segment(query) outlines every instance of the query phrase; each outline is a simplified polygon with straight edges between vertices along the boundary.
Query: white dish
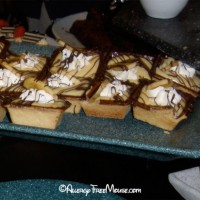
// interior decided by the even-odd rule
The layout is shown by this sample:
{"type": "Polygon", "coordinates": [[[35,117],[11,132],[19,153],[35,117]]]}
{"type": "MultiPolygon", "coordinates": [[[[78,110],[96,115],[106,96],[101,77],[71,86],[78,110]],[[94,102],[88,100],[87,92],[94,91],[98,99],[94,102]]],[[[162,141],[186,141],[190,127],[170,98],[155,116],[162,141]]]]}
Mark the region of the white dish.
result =
{"type": "Polygon", "coordinates": [[[169,174],[169,181],[177,191],[184,199],[189,200],[199,200],[200,198],[200,169],[199,167],[195,167],[193,168],[192,168],[176,172],[172,173],[169,174]]]}
{"type": "Polygon", "coordinates": [[[71,32],[70,34],[70,29],[73,24],[76,20],[82,20],[86,19],[87,15],[88,12],[81,12],[79,13],[73,14],[65,17],[56,21],[52,27],[52,31],[56,39],[60,39],[72,46],[75,47],[84,47],[84,46],[71,32]]]}
{"type": "Polygon", "coordinates": [[[189,0],[140,0],[140,2],[144,9],[147,15],[151,17],[162,19],[168,19],[176,17],[183,9],[185,7],[189,0]]]}

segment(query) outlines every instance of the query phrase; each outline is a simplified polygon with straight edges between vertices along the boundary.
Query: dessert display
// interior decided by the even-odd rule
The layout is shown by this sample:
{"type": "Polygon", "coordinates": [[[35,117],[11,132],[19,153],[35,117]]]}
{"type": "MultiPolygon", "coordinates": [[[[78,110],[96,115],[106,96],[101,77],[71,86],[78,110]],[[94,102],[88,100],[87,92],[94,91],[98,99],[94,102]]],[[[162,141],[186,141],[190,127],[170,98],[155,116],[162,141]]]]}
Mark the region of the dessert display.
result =
{"type": "Polygon", "coordinates": [[[67,108],[66,112],[75,113],[79,113],[81,109],[80,102],[81,98],[85,98],[85,94],[87,90],[90,86],[92,82],[95,78],[98,71],[100,59],[100,55],[96,51],[92,51],[84,49],[74,49],[68,45],[64,45],[64,47],[59,48],[53,53],[48,76],[46,77],[48,86],[52,88],[55,93],[59,95],[63,99],[69,101],[71,104],[71,110],[67,108]]]}
{"type": "Polygon", "coordinates": [[[22,125],[37,127],[41,128],[54,129],[58,126],[66,109],[70,104],[58,98],[51,89],[42,82],[37,80],[32,77],[25,79],[23,84],[26,89],[22,92],[20,96],[9,103],[5,104],[10,116],[12,123],[22,125]]]}
{"type": "Polygon", "coordinates": [[[151,77],[149,76],[149,72],[152,66],[152,59],[148,60],[147,58],[141,56],[130,54],[122,54],[115,52],[110,56],[110,58],[106,64],[106,68],[103,80],[100,80],[95,83],[87,95],[89,99],[82,101],[82,105],[83,109],[87,116],[91,116],[109,118],[119,119],[123,119],[131,109],[131,97],[134,92],[137,88],[140,83],[140,81],[151,80],[151,77]]]}
{"type": "MultiPolygon", "coordinates": [[[[64,111],[71,105],[67,102],[58,98],[57,95],[52,92],[52,90],[41,81],[37,80],[37,76],[43,69],[47,61],[47,57],[36,54],[33,54],[29,52],[18,54],[14,54],[10,51],[5,58],[1,60],[0,67],[0,97],[2,103],[2,107],[0,107],[1,119],[5,116],[6,110],[10,117],[12,123],[42,128],[55,129],[59,123],[62,118],[64,111]]],[[[5,41],[2,39],[3,43],[5,41]]]]}
{"type": "Polygon", "coordinates": [[[153,55],[135,53],[131,51],[124,51],[117,48],[110,48],[106,49],[98,48],[75,48],[60,40],[58,45],[49,57],[33,53],[27,51],[23,53],[15,54],[10,49],[10,43],[6,39],[0,38],[0,44],[2,55],[0,62],[0,122],[7,113],[12,123],[20,125],[51,129],[56,129],[60,122],[64,114],[79,114],[82,108],[87,117],[91,116],[95,117],[117,119],[124,119],[128,113],[132,112],[132,116],[136,119],[168,131],[174,130],[179,123],[187,118],[193,107],[195,100],[199,95],[199,72],[182,62],[178,61],[171,57],[159,57],[157,60],[153,55]]]}
{"type": "MultiPolygon", "coordinates": [[[[190,66],[182,61],[187,60],[192,64],[194,56],[190,56],[191,62],[187,56],[191,52],[189,44],[181,46],[184,51],[184,57],[180,56],[177,49],[172,45],[170,50],[166,47],[169,55],[165,56],[159,51],[161,46],[165,45],[162,41],[156,42],[159,38],[149,37],[144,30],[149,30],[149,26],[138,27],[133,24],[139,25],[143,22],[143,18],[135,18],[133,13],[119,16],[122,20],[126,16],[130,26],[120,28],[113,17],[94,11],[89,11],[86,20],[76,20],[69,31],[72,21],[82,16],[86,17],[86,12],[64,18],[56,28],[61,28],[61,33],[66,32],[65,42],[57,40],[58,46],[48,36],[29,33],[18,29],[18,34],[13,27],[1,27],[0,50],[0,128],[3,134],[19,137],[24,137],[48,141],[76,146],[109,150],[109,151],[134,155],[138,152],[143,157],[148,149],[151,155],[157,158],[157,153],[170,154],[166,159],[170,159],[173,155],[196,158],[199,150],[198,135],[199,129],[198,125],[200,100],[199,99],[199,72],[195,70],[199,66],[190,66]],[[80,43],[84,45],[79,48],[80,43]]],[[[177,40],[177,45],[183,41],[177,40]]],[[[159,27],[154,24],[154,28],[159,27]]],[[[159,159],[163,157],[158,155],[159,159]]],[[[54,36],[58,37],[59,33],[54,36]]]]}
{"type": "Polygon", "coordinates": [[[165,56],[167,57],[160,57],[158,62],[158,66],[154,69],[155,75],[154,74],[155,79],[160,80],[164,78],[165,79],[169,79],[176,83],[176,87],[178,87],[185,92],[190,94],[194,96],[195,97],[199,97],[200,95],[200,72],[193,68],[187,64],[179,60],[177,60],[169,56],[165,56]]]}
{"type": "Polygon", "coordinates": [[[188,114],[191,110],[193,103],[194,98],[190,94],[185,94],[175,88],[172,81],[165,79],[153,82],[144,86],[141,91],[137,99],[133,104],[133,114],[134,118],[138,119],[160,128],[170,131],[174,129],[180,122],[188,117],[188,114]]]}

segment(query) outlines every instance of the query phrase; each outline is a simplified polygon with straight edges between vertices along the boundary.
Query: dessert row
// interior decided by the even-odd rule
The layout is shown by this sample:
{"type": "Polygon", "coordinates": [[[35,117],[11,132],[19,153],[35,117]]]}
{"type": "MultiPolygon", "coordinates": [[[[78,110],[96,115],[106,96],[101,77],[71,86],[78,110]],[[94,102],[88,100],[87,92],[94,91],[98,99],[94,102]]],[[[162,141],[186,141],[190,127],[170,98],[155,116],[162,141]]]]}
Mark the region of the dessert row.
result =
{"type": "Polygon", "coordinates": [[[187,118],[192,111],[195,101],[200,96],[200,81],[199,72],[187,64],[168,56],[159,56],[155,57],[125,52],[114,51],[114,50],[101,51],[97,49],[75,48],[70,46],[62,41],[59,41],[60,46],[56,48],[50,57],[26,52],[19,54],[15,54],[10,51],[8,40],[0,39],[0,78],[1,122],[4,118],[7,112],[12,122],[16,124],[50,129],[54,129],[59,125],[64,113],[78,114],[82,108],[86,115],[89,116],[118,119],[123,119],[131,111],[134,118],[148,123],[162,129],[170,131],[174,129],[178,123],[187,118]]]}

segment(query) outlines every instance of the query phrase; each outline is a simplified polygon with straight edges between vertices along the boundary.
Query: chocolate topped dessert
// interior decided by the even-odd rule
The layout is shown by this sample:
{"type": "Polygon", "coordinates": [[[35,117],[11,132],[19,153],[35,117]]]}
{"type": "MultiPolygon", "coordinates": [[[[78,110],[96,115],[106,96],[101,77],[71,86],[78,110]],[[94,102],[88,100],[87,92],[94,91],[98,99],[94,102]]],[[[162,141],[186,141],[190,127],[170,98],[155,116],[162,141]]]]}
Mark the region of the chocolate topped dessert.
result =
{"type": "Polygon", "coordinates": [[[77,108],[75,112],[80,112],[80,105],[79,101],[83,98],[85,98],[85,94],[95,78],[98,72],[99,67],[100,57],[98,52],[84,49],[75,49],[68,45],[64,45],[64,47],[56,50],[53,55],[50,63],[49,72],[46,78],[48,86],[52,88],[54,92],[64,99],[68,101],[77,108]]]}
{"type": "Polygon", "coordinates": [[[191,112],[192,106],[193,108],[194,99],[191,95],[183,93],[182,91],[176,89],[172,81],[165,79],[159,81],[153,82],[143,87],[136,101],[133,102],[133,116],[137,119],[148,123],[163,129],[170,131],[174,129],[180,122],[188,117],[188,113],[191,112]]]}
{"type": "Polygon", "coordinates": [[[154,77],[159,80],[163,79],[167,79],[172,80],[175,84],[176,82],[177,87],[185,92],[189,93],[195,97],[199,97],[200,95],[200,72],[198,71],[194,68],[183,62],[179,60],[174,59],[173,57],[166,56],[164,57],[159,57],[157,62],[158,62],[154,69],[154,77]]]}
{"type": "Polygon", "coordinates": [[[106,64],[104,75],[103,79],[96,82],[87,93],[88,98],[86,101],[82,101],[82,105],[83,109],[88,116],[104,117],[109,118],[123,119],[130,110],[131,107],[132,95],[139,85],[141,81],[146,81],[151,80],[149,73],[152,65],[151,60],[141,56],[132,54],[123,54],[116,52],[112,52],[106,64]]]}
{"type": "MultiPolygon", "coordinates": [[[[158,60],[152,54],[133,53],[132,49],[124,50],[112,44],[108,47],[82,48],[75,48],[63,42],[60,42],[61,46],[56,49],[49,58],[28,52],[17,55],[12,53],[7,49],[6,57],[2,57],[0,64],[0,100],[1,104],[0,109],[5,107],[10,115],[12,122],[17,124],[43,128],[54,129],[57,127],[64,113],[79,113],[82,108],[87,116],[91,116],[118,119],[123,119],[132,109],[134,118],[138,119],[168,131],[172,130],[183,120],[187,118],[193,107],[194,101],[200,92],[200,87],[199,72],[182,62],[169,57],[165,57],[159,56],[158,60]]],[[[0,46],[4,52],[7,43],[2,40],[2,46],[0,41],[0,46]]],[[[97,26],[102,26],[101,18],[95,17],[99,23],[97,26]]],[[[88,20],[92,19],[92,15],[88,15],[88,20]]]]}
{"type": "Polygon", "coordinates": [[[67,102],[58,98],[58,97],[44,82],[37,80],[33,77],[29,77],[24,81],[23,85],[25,89],[22,91],[20,96],[12,101],[4,105],[8,110],[10,116],[13,123],[21,125],[31,126],[35,127],[51,129],[55,129],[61,120],[65,110],[71,105],[67,102]]]}
{"type": "Polygon", "coordinates": [[[127,51],[137,53],[145,54],[154,55],[158,52],[157,50],[140,39],[136,38],[125,33],[113,26],[112,22],[112,18],[116,15],[120,7],[116,8],[118,9],[112,10],[105,10],[104,12],[96,10],[98,9],[93,9],[89,10],[86,19],[82,20],[76,20],[72,25],[70,29],[70,33],[74,34],[79,41],[87,48],[97,48],[104,51],[110,49],[119,51],[127,51]]]}

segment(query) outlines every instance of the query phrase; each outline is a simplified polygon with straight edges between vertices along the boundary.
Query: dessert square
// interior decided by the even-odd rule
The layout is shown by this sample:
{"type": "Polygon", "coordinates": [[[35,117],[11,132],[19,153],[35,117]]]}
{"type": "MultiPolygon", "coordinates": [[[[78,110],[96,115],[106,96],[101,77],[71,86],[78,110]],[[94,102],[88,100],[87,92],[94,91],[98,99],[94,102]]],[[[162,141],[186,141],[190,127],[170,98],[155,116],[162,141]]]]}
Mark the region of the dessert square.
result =
{"type": "Polygon", "coordinates": [[[133,103],[133,116],[137,119],[143,121],[160,128],[168,131],[172,131],[180,122],[188,118],[188,115],[191,111],[193,107],[194,101],[194,97],[179,90],[175,89],[173,82],[167,79],[162,80],[153,82],[149,84],[144,86],[136,99],[133,103]]]}
{"type": "Polygon", "coordinates": [[[56,50],[52,56],[49,70],[46,77],[48,86],[51,87],[54,92],[61,98],[71,103],[71,109],[67,109],[66,112],[73,113],[79,113],[81,109],[80,101],[85,98],[85,94],[89,87],[90,87],[98,72],[100,59],[100,56],[98,52],[84,49],[75,49],[68,45],[65,45],[61,48],[56,50]]]}
{"type": "Polygon", "coordinates": [[[46,86],[44,82],[37,80],[35,80],[32,76],[24,81],[24,87],[26,88],[19,97],[6,104],[5,105],[9,113],[12,123],[22,125],[35,127],[51,129],[55,129],[59,124],[62,118],[65,111],[70,105],[69,103],[62,100],[57,97],[50,88],[46,86]]]}
{"type": "Polygon", "coordinates": [[[154,70],[154,77],[156,80],[167,79],[172,80],[176,85],[176,87],[183,91],[192,95],[195,97],[199,97],[200,95],[200,72],[194,68],[187,64],[179,60],[173,59],[175,58],[168,56],[164,56],[166,57],[159,57],[157,63],[158,63],[154,70]]]}
{"type": "Polygon", "coordinates": [[[149,73],[152,65],[151,61],[141,56],[128,54],[121,54],[116,52],[111,54],[110,58],[106,64],[106,69],[104,73],[104,79],[100,80],[93,84],[92,88],[88,91],[87,95],[88,99],[82,102],[81,104],[84,111],[87,116],[103,117],[106,118],[122,119],[126,116],[131,109],[132,95],[139,86],[141,81],[147,81],[151,80],[149,73]]]}

